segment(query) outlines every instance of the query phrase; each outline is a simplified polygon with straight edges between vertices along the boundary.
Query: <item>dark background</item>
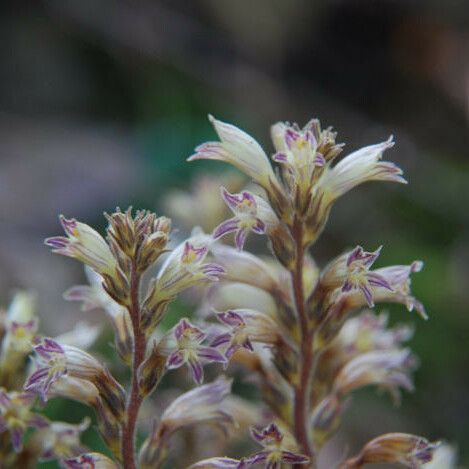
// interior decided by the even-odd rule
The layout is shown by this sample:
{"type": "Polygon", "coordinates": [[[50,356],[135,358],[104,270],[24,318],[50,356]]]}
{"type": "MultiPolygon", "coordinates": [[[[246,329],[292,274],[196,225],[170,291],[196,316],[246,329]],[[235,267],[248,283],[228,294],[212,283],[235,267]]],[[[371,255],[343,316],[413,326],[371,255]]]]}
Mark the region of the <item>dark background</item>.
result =
{"type": "Polygon", "coordinates": [[[325,126],[334,125],[349,151],[394,135],[397,143],[387,156],[403,168],[410,186],[368,185],[339,200],[328,228],[313,252],[320,263],[357,242],[371,249],[384,244],[380,265],[423,259],[427,267],[414,280],[414,291],[427,307],[431,321],[424,322],[400,308],[390,308],[394,321],[408,320],[416,324],[416,336],[411,345],[423,362],[416,375],[417,393],[405,396],[401,409],[391,409],[388,400],[369,392],[359,393],[345,420],[353,448],[380,431],[412,431],[434,438],[444,437],[459,447],[461,463],[469,463],[469,407],[469,320],[467,306],[469,299],[469,190],[468,127],[469,105],[469,7],[466,1],[286,1],[189,1],[39,0],[1,3],[0,14],[0,298],[5,305],[16,287],[37,290],[43,331],[52,334],[64,331],[82,313],[61,299],[61,293],[73,283],[84,281],[79,264],[49,254],[42,242],[44,237],[60,233],[56,214],[63,213],[103,228],[102,211],[130,205],[160,210],[167,190],[174,187],[186,188],[196,171],[227,169],[221,165],[186,164],[194,146],[214,136],[206,117],[207,112],[245,128],[270,150],[268,126],[281,119],[305,123],[310,117],[319,117],[325,126]]]}

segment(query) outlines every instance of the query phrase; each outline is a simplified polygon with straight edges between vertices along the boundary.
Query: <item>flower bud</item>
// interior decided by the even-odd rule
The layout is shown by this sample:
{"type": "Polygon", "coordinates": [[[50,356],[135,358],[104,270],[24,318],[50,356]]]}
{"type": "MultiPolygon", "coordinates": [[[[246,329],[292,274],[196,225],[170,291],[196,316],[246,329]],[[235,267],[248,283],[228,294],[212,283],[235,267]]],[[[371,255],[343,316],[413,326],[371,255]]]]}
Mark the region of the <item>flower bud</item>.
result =
{"type": "Polygon", "coordinates": [[[166,368],[167,356],[163,354],[155,342],[151,351],[148,356],[138,369],[138,380],[141,396],[148,396],[158,384],[164,375],[166,368]]]}

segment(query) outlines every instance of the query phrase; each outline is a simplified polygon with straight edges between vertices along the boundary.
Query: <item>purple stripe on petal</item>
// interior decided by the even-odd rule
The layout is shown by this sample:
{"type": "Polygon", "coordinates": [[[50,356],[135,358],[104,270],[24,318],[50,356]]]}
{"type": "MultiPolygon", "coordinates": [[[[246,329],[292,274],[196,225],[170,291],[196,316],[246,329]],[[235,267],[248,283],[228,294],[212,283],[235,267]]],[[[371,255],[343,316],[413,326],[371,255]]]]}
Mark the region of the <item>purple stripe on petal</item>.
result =
{"type": "Polygon", "coordinates": [[[230,310],[229,311],[223,312],[217,314],[217,318],[223,323],[233,327],[240,326],[245,324],[245,322],[242,316],[238,313],[234,311],[230,310]]]}
{"type": "Polygon", "coordinates": [[[266,229],[265,223],[261,220],[260,219],[256,219],[256,222],[254,226],[253,224],[252,231],[254,232],[261,235],[265,233],[265,229],[266,229]]]}
{"type": "Polygon", "coordinates": [[[380,287],[393,291],[393,289],[388,282],[384,277],[378,274],[372,272],[368,272],[370,273],[367,273],[367,278],[368,282],[370,285],[380,287]]]}
{"type": "Polygon", "coordinates": [[[223,236],[229,233],[237,230],[239,225],[239,220],[236,216],[223,222],[217,227],[213,231],[212,235],[214,239],[218,239],[223,236]]]}
{"type": "Polygon", "coordinates": [[[280,152],[275,154],[272,157],[273,161],[275,161],[279,163],[286,163],[287,161],[287,157],[284,153],[280,152]]]}
{"type": "Polygon", "coordinates": [[[253,465],[261,463],[266,461],[269,454],[270,453],[266,451],[263,451],[256,453],[247,457],[242,459],[242,461],[247,465],[244,467],[249,467],[253,465]]]}
{"type": "Polygon", "coordinates": [[[210,344],[211,347],[218,347],[225,344],[230,342],[231,340],[232,335],[229,333],[224,333],[214,338],[212,342],[210,344]]]}
{"type": "Polygon", "coordinates": [[[244,194],[232,194],[227,191],[223,186],[222,189],[222,196],[225,202],[231,210],[235,211],[240,203],[242,202],[244,194]]]}
{"type": "Polygon", "coordinates": [[[22,448],[22,444],[23,432],[20,428],[14,428],[10,430],[11,441],[13,448],[16,453],[20,452],[22,448]]]}
{"type": "Polygon", "coordinates": [[[203,367],[202,366],[199,360],[195,359],[190,359],[188,363],[188,365],[190,369],[193,380],[198,384],[202,384],[204,377],[203,367]]]}
{"type": "Polygon", "coordinates": [[[69,235],[74,235],[74,231],[77,227],[77,223],[76,219],[67,219],[62,215],[61,214],[59,218],[62,226],[65,232],[69,235]]]}
{"type": "Polygon", "coordinates": [[[171,354],[168,358],[166,366],[169,369],[175,369],[181,367],[184,362],[184,357],[182,352],[180,351],[176,351],[171,354]]]}
{"type": "Polygon", "coordinates": [[[243,248],[247,237],[248,231],[244,229],[239,229],[236,234],[235,237],[235,244],[238,250],[241,251],[243,248]]]}
{"type": "Polygon", "coordinates": [[[309,462],[309,458],[308,457],[303,455],[295,454],[289,451],[282,451],[282,461],[285,462],[293,464],[304,464],[309,462]]]}
{"type": "Polygon", "coordinates": [[[321,167],[325,165],[326,161],[324,157],[321,153],[317,153],[315,156],[314,161],[314,165],[317,166],[321,167]]]}
{"type": "Polygon", "coordinates": [[[231,359],[234,354],[240,347],[238,344],[231,344],[227,349],[225,353],[225,356],[228,361],[231,360],[231,359]]]}
{"type": "Polygon", "coordinates": [[[362,292],[369,307],[374,307],[374,303],[372,293],[370,288],[366,285],[361,284],[359,288],[361,292],[362,292]]]}
{"type": "Polygon", "coordinates": [[[197,351],[197,353],[198,357],[202,358],[211,362],[217,362],[224,363],[226,362],[226,358],[216,349],[211,347],[199,347],[197,351]]]}
{"type": "Polygon", "coordinates": [[[70,245],[71,242],[68,238],[60,236],[56,236],[58,237],[52,237],[45,239],[44,243],[48,246],[54,249],[63,249],[70,245]]]}

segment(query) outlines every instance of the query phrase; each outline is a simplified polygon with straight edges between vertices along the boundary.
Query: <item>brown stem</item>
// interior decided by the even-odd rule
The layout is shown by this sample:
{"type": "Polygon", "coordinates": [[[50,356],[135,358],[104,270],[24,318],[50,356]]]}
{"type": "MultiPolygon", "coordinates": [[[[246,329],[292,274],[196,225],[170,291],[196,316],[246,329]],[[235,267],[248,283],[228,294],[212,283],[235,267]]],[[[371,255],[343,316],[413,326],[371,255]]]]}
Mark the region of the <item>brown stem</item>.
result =
{"type": "MultiPolygon", "coordinates": [[[[296,244],[296,261],[295,268],[291,273],[294,296],[301,336],[300,357],[300,377],[294,391],[294,431],[296,439],[300,446],[303,453],[311,458],[310,467],[312,468],[316,467],[314,450],[312,445],[309,420],[310,410],[310,405],[311,383],[314,365],[314,360],[312,350],[312,344],[313,336],[306,312],[303,285],[304,243],[304,233],[302,221],[296,218],[293,225],[291,232],[296,244]]],[[[304,468],[304,465],[298,467],[304,468]]]]}
{"type": "Polygon", "coordinates": [[[146,338],[140,327],[140,305],[139,298],[140,276],[136,267],[135,262],[132,262],[130,287],[131,293],[131,303],[128,309],[131,319],[134,337],[134,348],[132,368],[132,372],[131,389],[126,408],[126,420],[123,425],[122,438],[122,457],[124,469],[136,469],[135,456],[135,428],[139,410],[143,399],[139,391],[137,371],[144,359],[146,347],[146,338]]]}

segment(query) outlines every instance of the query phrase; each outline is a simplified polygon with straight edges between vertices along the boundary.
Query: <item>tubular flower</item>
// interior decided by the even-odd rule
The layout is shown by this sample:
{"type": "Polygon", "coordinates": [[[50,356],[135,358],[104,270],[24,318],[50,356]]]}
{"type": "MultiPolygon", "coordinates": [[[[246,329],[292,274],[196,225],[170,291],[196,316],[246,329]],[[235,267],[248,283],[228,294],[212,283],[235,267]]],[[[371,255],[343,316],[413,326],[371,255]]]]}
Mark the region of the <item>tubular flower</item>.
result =
{"type": "Polygon", "coordinates": [[[420,272],[423,267],[423,262],[417,260],[408,265],[399,265],[382,268],[375,271],[376,274],[384,278],[392,288],[392,292],[377,288],[375,293],[377,301],[387,302],[388,301],[401,303],[405,305],[409,311],[416,310],[423,319],[428,319],[424,306],[416,298],[411,295],[411,281],[410,277],[412,273],[420,272]]]}
{"type": "Polygon", "coordinates": [[[38,414],[35,414],[31,409],[36,398],[34,394],[30,393],[8,392],[4,389],[0,389],[0,434],[6,431],[9,431],[13,448],[17,452],[21,451],[23,435],[27,428],[31,427],[38,428],[43,428],[48,426],[49,424],[46,418],[38,414]]]}
{"type": "Polygon", "coordinates": [[[175,249],[166,260],[156,278],[157,285],[159,290],[163,290],[166,295],[174,296],[181,291],[194,285],[204,280],[217,281],[219,277],[225,271],[222,267],[216,264],[203,262],[209,252],[208,243],[203,240],[189,239],[175,249]]]}
{"type": "Polygon", "coordinates": [[[216,314],[219,321],[230,327],[232,332],[223,333],[217,337],[212,341],[211,346],[216,347],[228,344],[225,352],[225,356],[229,361],[234,353],[240,348],[244,348],[253,353],[254,349],[250,339],[246,332],[246,323],[241,315],[234,311],[228,311],[226,312],[216,314]]]}
{"type": "Polygon", "coordinates": [[[380,161],[384,151],[394,146],[394,142],[391,136],[387,141],[365,147],[358,150],[345,157],[331,169],[328,169],[318,183],[318,192],[325,192],[330,199],[334,200],[341,196],[358,185],[370,181],[387,181],[401,183],[406,183],[406,181],[402,176],[402,170],[393,163],[380,161]]]}
{"type": "Polygon", "coordinates": [[[238,467],[241,468],[248,468],[257,464],[264,463],[265,469],[281,469],[282,463],[293,464],[305,464],[309,462],[309,458],[305,456],[288,450],[285,444],[283,435],[275,423],[271,423],[270,425],[260,430],[252,428],[251,433],[253,439],[258,443],[263,446],[263,450],[259,452],[242,459],[238,467]]]}
{"type": "Polygon", "coordinates": [[[44,461],[67,458],[81,454],[85,451],[84,447],[80,444],[80,438],[82,433],[87,430],[90,424],[90,420],[86,418],[79,424],[71,424],[63,422],[52,422],[47,428],[40,432],[37,432],[33,435],[31,444],[40,446],[41,450],[40,456],[40,460],[44,461]]]}
{"type": "Polygon", "coordinates": [[[225,312],[217,313],[217,319],[223,324],[229,327],[230,331],[215,337],[211,343],[212,347],[227,346],[225,355],[228,361],[239,348],[244,348],[253,352],[253,347],[252,342],[258,342],[268,344],[275,344],[279,336],[279,329],[275,321],[265,314],[252,310],[236,309],[234,310],[229,310],[225,312]]]}
{"type": "Polygon", "coordinates": [[[218,239],[228,233],[235,232],[235,243],[239,251],[242,250],[248,234],[251,231],[257,234],[264,234],[268,229],[266,225],[278,224],[278,220],[268,203],[261,198],[247,191],[237,194],[231,194],[224,188],[222,188],[222,196],[225,202],[235,215],[235,217],[229,219],[220,224],[213,232],[214,239],[218,239]]]}
{"type": "Polygon", "coordinates": [[[34,347],[36,354],[36,369],[28,379],[24,387],[28,391],[33,391],[38,393],[43,401],[46,402],[51,385],[67,373],[67,361],[64,349],[56,342],[51,339],[43,339],[43,341],[34,347]]]}
{"type": "Polygon", "coordinates": [[[86,453],[74,458],[67,459],[62,461],[62,465],[67,469],[118,469],[118,467],[112,460],[105,456],[101,454],[97,453],[86,453]]]}
{"type": "Polygon", "coordinates": [[[67,375],[73,378],[89,381],[96,386],[102,399],[109,405],[118,418],[124,408],[125,397],[123,389],[103,366],[93,357],[87,353],[75,347],[58,343],[49,338],[45,338],[35,347],[37,367],[25,383],[24,390],[36,392],[44,402],[47,401],[51,386],[63,376],[67,375]]]}
{"type": "Polygon", "coordinates": [[[203,383],[203,367],[202,362],[204,361],[209,363],[213,362],[226,363],[226,359],[218,350],[213,347],[203,346],[202,343],[206,337],[205,333],[193,325],[186,319],[182,319],[175,327],[174,332],[174,336],[176,340],[176,350],[169,355],[167,362],[167,369],[175,369],[180,367],[185,364],[189,367],[193,380],[198,384],[203,383]]]}
{"type": "Polygon", "coordinates": [[[45,244],[52,248],[53,252],[74,258],[90,266],[98,273],[113,276],[117,268],[117,262],[103,237],[97,232],[89,226],[74,219],[67,219],[63,216],[60,216],[60,221],[67,237],[59,236],[45,239],[45,244]]]}
{"type": "Polygon", "coordinates": [[[214,127],[220,139],[220,142],[208,142],[201,145],[195,149],[196,153],[189,157],[188,161],[203,159],[224,161],[235,166],[267,190],[271,184],[279,185],[267,156],[256,140],[235,126],[216,120],[213,116],[209,116],[210,121],[214,127]]]}
{"type": "Polygon", "coordinates": [[[410,434],[398,433],[389,433],[378,437],[366,444],[358,456],[348,460],[340,466],[340,469],[357,469],[366,464],[381,463],[397,463],[411,469],[415,469],[420,467],[424,464],[431,462],[435,451],[438,447],[440,443],[431,443],[424,438],[410,434]]]}
{"type": "Polygon", "coordinates": [[[384,276],[380,275],[375,271],[369,270],[380,254],[381,247],[373,252],[365,252],[361,246],[358,246],[349,253],[341,256],[331,263],[326,270],[321,279],[322,285],[329,289],[333,289],[340,286],[342,292],[349,292],[352,290],[359,290],[363,295],[369,307],[374,307],[373,294],[373,287],[380,287],[392,291],[392,288],[384,276]]]}
{"type": "Polygon", "coordinates": [[[389,391],[397,402],[399,399],[399,387],[409,391],[413,391],[413,384],[409,375],[416,365],[416,359],[408,349],[399,350],[374,351],[359,355],[351,360],[341,369],[334,382],[334,391],[337,395],[343,396],[359,388],[373,384],[389,390],[389,391]]]}
{"type": "Polygon", "coordinates": [[[189,426],[198,423],[214,423],[224,425],[234,422],[231,416],[224,408],[226,399],[230,394],[232,381],[222,376],[215,381],[195,388],[185,393],[173,401],[164,412],[160,420],[160,424],[166,427],[171,433],[180,428],[189,426]]]}
{"type": "Polygon", "coordinates": [[[162,455],[168,452],[169,439],[172,434],[182,428],[205,423],[218,425],[224,428],[228,425],[233,423],[233,418],[226,409],[226,399],[230,393],[232,381],[220,376],[216,381],[195,388],[183,394],[173,401],[162,414],[159,424],[155,426],[151,434],[145,441],[140,452],[140,463],[142,467],[148,468],[159,467],[162,455]]]}

